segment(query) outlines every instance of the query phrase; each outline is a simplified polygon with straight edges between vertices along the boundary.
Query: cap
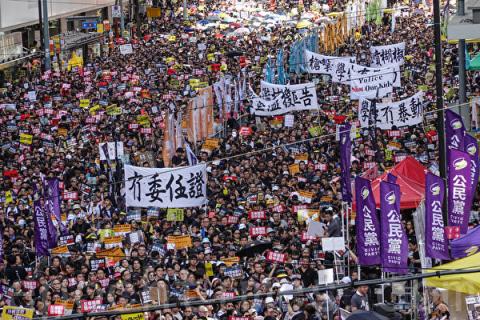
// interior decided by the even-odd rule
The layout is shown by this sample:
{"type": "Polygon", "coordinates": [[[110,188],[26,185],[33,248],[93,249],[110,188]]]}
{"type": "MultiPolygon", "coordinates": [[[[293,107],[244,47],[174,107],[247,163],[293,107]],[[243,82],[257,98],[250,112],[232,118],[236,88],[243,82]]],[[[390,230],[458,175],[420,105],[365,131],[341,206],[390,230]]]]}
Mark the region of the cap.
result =
{"type": "Polygon", "coordinates": [[[281,286],[281,284],[277,282],[273,284],[271,288],[273,289],[274,288],[280,288],[281,286]]]}
{"type": "Polygon", "coordinates": [[[265,300],[265,304],[274,303],[274,299],[271,297],[267,297],[265,300]]]}

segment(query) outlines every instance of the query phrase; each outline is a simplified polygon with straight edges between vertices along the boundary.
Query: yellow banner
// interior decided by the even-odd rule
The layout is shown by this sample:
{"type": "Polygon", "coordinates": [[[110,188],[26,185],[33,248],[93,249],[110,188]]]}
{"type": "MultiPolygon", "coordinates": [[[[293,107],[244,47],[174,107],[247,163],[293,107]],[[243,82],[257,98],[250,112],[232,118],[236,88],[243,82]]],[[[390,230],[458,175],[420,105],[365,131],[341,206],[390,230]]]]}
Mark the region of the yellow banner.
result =
{"type": "Polygon", "coordinates": [[[122,109],[115,104],[114,104],[107,107],[106,110],[107,115],[111,116],[115,116],[123,114],[122,113],[122,109]]]}
{"type": "Polygon", "coordinates": [[[184,221],[184,209],[180,208],[168,208],[167,213],[167,221],[184,221]]]}
{"type": "Polygon", "coordinates": [[[17,316],[21,316],[28,319],[33,319],[34,309],[28,309],[19,307],[7,306],[3,306],[2,320],[14,320],[17,316]]]}
{"type": "Polygon", "coordinates": [[[192,247],[192,240],[190,236],[169,236],[168,239],[168,243],[173,244],[175,245],[175,249],[178,250],[184,249],[192,247]]]}
{"type": "Polygon", "coordinates": [[[122,314],[121,316],[121,320],[144,320],[144,314],[142,313],[134,313],[132,314],[122,314]]]}
{"type": "Polygon", "coordinates": [[[33,136],[29,134],[20,133],[20,143],[28,145],[31,145],[33,140],[33,136]]]}
{"type": "Polygon", "coordinates": [[[88,99],[81,99],[80,102],[79,106],[82,108],[88,108],[90,104],[90,100],[88,99]]]}

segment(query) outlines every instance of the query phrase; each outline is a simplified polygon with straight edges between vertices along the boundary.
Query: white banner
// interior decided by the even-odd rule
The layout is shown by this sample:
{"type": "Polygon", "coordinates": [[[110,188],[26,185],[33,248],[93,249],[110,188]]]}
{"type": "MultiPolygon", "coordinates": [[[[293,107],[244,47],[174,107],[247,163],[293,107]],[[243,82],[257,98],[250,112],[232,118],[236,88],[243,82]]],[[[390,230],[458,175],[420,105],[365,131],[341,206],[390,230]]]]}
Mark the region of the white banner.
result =
{"type": "Polygon", "coordinates": [[[419,92],[411,97],[397,102],[383,103],[377,103],[374,110],[371,100],[360,100],[359,104],[358,115],[361,128],[368,128],[370,123],[377,128],[387,130],[385,129],[390,129],[394,126],[399,127],[417,125],[423,121],[423,92],[419,92]]]}
{"type": "Polygon", "coordinates": [[[261,98],[254,98],[252,101],[251,113],[257,116],[273,116],[288,113],[293,111],[310,110],[318,110],[318,105],[315,84],[313,83],[307,83],[296,85],[277,85],[261,81],[261,98]]]}
{"type": "Polygon", "coordinates": [[[371,67],[388,67],[399,66],[404,64],[405,50],[405,42],[390,45],[378,46],[374,46],[370,47],[371,59],[371,67]]]}
{"type": "Polygon", "coordinates": [[[352,73],[352,77],[350,83],[351,87],[350,96],[350,100],[367,99],[372,99],[381,98],[391,93],[399,75],[399,73],[395,72],[394,68],[383,68],[376,71],[367,71],[367,75],[363,75],[354,69],[355,73],[352,73]]]}
{"type": "Polygon", "coordinates": [[[174,208],[195,207],[204,205],[207,200],[206,195],[206,189],[207,177],[205,164],[195,166],[175,168],[147,168],[125,165],[125,181],[126,203],[126,207],[140,207],[147,208],[151,207],[166,208],[174,208]]]}
{"type": "Polygon", "coordinates": [[[100,160],[104,161],[107,160],[107,156],[104,150],[104,145],[106,144],[107,145],[107,149],[108,159],[110,160],[114,160],[115,158],[120,159],[122,159],[124,154],[124,149],[123,142],[119,141],[121,142],[111,142],[99,143],[99,148],[100,160]]]}
{"type": "Polygon", "coordinates": [[[133,53],[133,49],[132,44],[124,44],[119,46],[120,52],[123,55],[129,54],[133,53]]]}
{"type": "Polygon", "coordinates": [[[309,73],[318,74],[331,74],[336,63],[342,62],[343,63],[356,63],[356,57],[342,57],[328,56],[315,53],[308,50],[305,50],[306,71],[309,73]]]}

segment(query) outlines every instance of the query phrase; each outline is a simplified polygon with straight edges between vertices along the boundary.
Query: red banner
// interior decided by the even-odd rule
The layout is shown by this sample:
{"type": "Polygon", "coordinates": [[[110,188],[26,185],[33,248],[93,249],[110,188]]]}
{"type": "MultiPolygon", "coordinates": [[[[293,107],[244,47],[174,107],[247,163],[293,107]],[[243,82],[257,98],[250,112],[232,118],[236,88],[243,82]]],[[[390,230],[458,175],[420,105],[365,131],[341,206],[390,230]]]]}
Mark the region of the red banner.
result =
{"type": "Polygon", "coordinates": [[[278,252],[268,251],[265,257],[268,262],[279,263],[285,263],[287,260],[287,255],[278,252]]]}
{"type": "Polygon", "coordinates": [[[267,234],[266,231],[266,227],[262,226],[263,227],[254,227],[250,228],[249,232],[251,237],[259,236],[263,236],[267,234]]]}

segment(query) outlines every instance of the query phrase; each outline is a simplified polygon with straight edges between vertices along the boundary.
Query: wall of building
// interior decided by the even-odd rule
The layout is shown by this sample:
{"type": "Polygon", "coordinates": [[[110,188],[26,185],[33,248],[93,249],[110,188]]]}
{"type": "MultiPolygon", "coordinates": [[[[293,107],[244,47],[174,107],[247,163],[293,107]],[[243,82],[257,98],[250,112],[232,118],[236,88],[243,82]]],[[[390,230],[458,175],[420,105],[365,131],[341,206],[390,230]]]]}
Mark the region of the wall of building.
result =
{"type": "MultiPolygon", "coordinates": [[[[7,31],[38,23],[38,0],[0,0],[0,32],[7,31]]],[[[116,2],[113,0],[48,0],[48,10],[50,19],[55,19],[98,9],[107,6],[113,5],[116,2]]]]}

